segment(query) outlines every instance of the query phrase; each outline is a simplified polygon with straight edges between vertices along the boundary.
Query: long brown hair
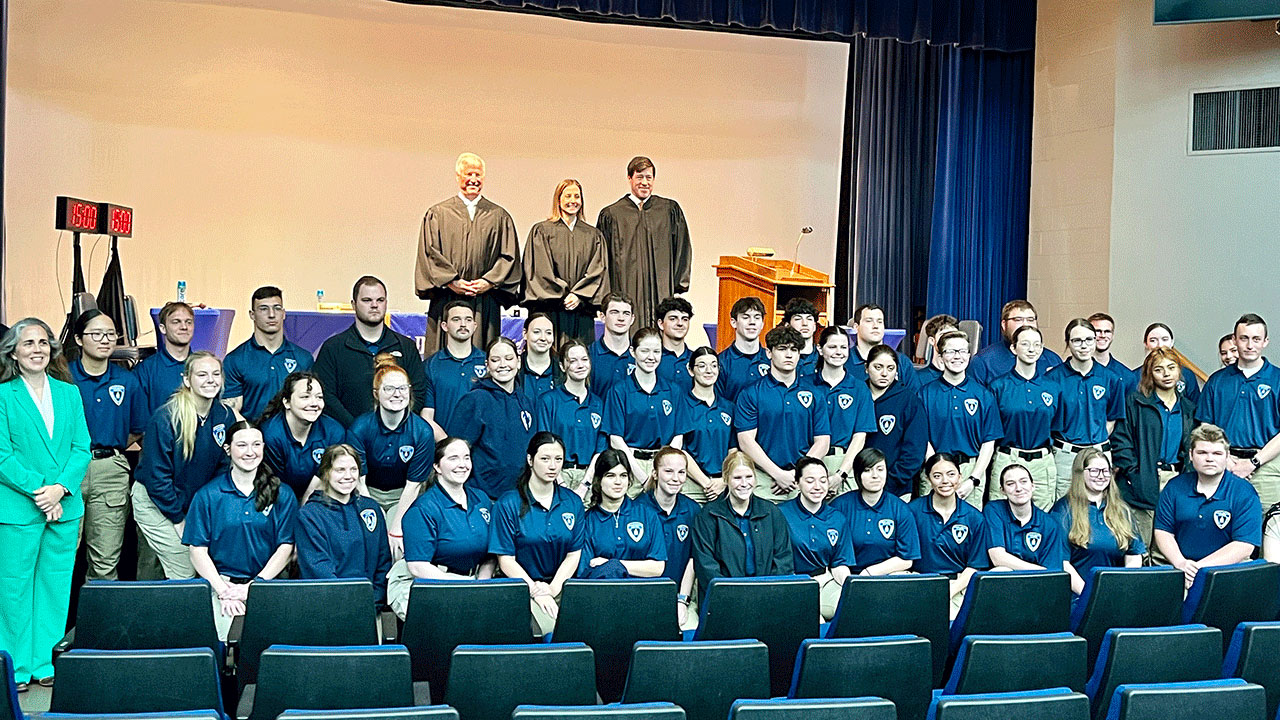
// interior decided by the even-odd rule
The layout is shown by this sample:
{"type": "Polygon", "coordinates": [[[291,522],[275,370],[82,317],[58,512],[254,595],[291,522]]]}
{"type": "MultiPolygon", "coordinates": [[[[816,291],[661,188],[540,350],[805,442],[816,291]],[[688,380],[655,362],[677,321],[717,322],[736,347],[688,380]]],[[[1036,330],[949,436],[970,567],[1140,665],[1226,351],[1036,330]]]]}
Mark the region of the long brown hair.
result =
{"type": "Polygon", "coordinates": [[[563,218],[560,207],[560,203],[563,192],[570,186],[575,186],[579,189],[581,203],[580,208],[575,217],[578,222],[586,222],[586,211],[585,198],[581,183],[574,179],[565,179],[559,183],[553,195],[552,208],[551,215],[549,219],[554,222],[563,218]]]}
{"type": "MultiPolygon", "coordinates": [[[[1087,547],[1091,540],[1091,527],[1089,517],[1089,502],[1085,480],[1086,468],[1095,458],[1101,458],[1107,462],[1108,468],[1113,467],[1104,452],[1090,446],[1077,454],[1072,466],[1072,478],[1067,495],[1068,505],[1071,512],[1071,521],[1068,537],[1070,544],[1080,547],[1087,547]]],[[[1124,501],[1113,476],[1104,495],[1103,522],[1114,536],[1118,547],[1123,551],[1128,550],[1135,536],[1131,507],[1124,501]]]]}
{"type": "Polygon", "coordinates": [[[1143,362],[1138,388],[1142,394],[1149,397],[1154,391],[1154,384],[1153,369],[1155,365],[1166,360],[1172,360],[1178,368],[1180,373],[1183,366],[1178,353],[1169,347],[1157,347],[1149,352],[1143,362]]]}

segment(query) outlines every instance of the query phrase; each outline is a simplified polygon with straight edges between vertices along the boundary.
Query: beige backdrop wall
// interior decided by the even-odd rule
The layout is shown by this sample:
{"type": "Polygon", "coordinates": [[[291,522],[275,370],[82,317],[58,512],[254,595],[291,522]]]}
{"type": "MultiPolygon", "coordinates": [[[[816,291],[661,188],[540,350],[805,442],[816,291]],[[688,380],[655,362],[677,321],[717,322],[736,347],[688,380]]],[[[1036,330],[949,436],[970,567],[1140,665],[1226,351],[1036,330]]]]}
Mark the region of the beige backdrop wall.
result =
{"type": "MultiPolygon", "coordinates": [[[[846,53],[844,44],[575,22],[520,14],[404,5],[376,0],[305,0],[194,2],[151,0],[11,0],[6,187],[6,303],[8,320],[32,314],[60,323],[70,276],[70,238],[52,230],[54,195],[63,194],[135,206],[135,239],[122,241],[127,289],[147,308],[172,298],[179,278],[188,282],[188,299],[238,310],[233,344],[251,331],[243,312],[252,288],[270,282],[283,287],[289,308],[312,308],[317,288],[329,299],[344,300],[355,277],[366,272],[384,277],[395,309],[422,309],[411,288],[418,223],[426,207],[454,192],[453,160],[462,149],[481,153],[489,163],[486,195],[511,210],[522,235],[549,212],[551,191],[564,176],[582,180],[590,216],[626,192],[625,163],[635,154],[649,154],[659,167],[657,193],[679,199],[689,217],[696,255],[691,298],[704,322],[715,318],[716,286],[712,265],[721,254],[741,253],[748,245],[770,245],[789,256],[799,225],[815,226],[799,260],[829,272],[833,268],[846,53]]],[[[106,244],[85,238],[88,282],[95,292],[106,261],[106,244]]]]}

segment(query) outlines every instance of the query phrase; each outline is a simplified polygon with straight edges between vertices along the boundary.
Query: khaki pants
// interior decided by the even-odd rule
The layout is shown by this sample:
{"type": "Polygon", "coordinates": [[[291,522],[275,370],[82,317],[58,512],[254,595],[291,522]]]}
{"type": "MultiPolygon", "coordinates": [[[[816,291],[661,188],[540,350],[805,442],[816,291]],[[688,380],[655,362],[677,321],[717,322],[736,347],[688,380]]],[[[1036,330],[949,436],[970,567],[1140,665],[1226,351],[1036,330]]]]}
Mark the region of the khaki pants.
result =
{"type": "MultiPolygon", "coordinates": [[[[555,619],[541,608],[541,606],[530,596],[530,604],[532,616],[532,627],[535,637],[542,637],[549,633],[553,632],[555,625],[555,619]]],[[[558,607],[561,601],[561,595],[557,595],[553,598],[558,607]]]]}
{"type": "Polygon", "coordinates": [[[686,480],[685,484],[682,488],[681,493],[701,505],[705,505],[709,500],[702,486],[690,478],[686,480]]]}
{"type": "Polygon", "coordinates": [[[399,501],[404,489],[403,487],[390,490],[384,490],[368,487],[369,497],[378,503],[389,523],[393,520],[395,508],[399,501]]]}
{"type": "Polygon", "coordinates": [[[587,471],[586,468],[570,468],[566,467],[561,469],[559,479],[559,483],[582,497],[589,495],[589,488],[584,487],[582,483],[586,476],[587,471]]]}
{"type": "Polygon", "coordinates": [[[406,619],[411,589],[415,578],[408,570],[406,561],[402,558],[394,563],[388,574],[387,591],[387,598],[389,607],[402,621],[406,619]]]}
{"type": "Polygon", "coordinates": [[[950,619],[955,620],[962,605],[967,591],[967,586],[955,595],[950,598],[950,619]]]}
{"type": "Polygon", "coordinates": [[[175,525],[158,509],[141,483],[135,483],[131,492],[133,504],[133,515],[139,531],[159,560],[166,579],[190,579],[196,576],[191,562],[189,549],[183,545],[175,525]]]}
{"type": "Polygon", "coordinates": [[[792,499],[798,495],[798,483],[795,489],[787,493],[779,495],[773,491],[773,480],[769,475],[758,469],[756,471],[756,486],[754,490],[755,496],[768,500],[776,504],[792,499]]]}
{"type": "Polygon", "coordinates": [[[1248,479],[1258,493],[1261,504],[1261,511],[1264,512],[1274,504],[1280,501],[1280,457],[1270,461],[1255,469],[1250,475],[1248,479]]]}
{"type": "Polygon", "coordinates": [[[997,451],[992,460],[989,485],[989,501],[1004,499],[1005,495],[1000,485],[1000,473],[1009,465],[1018,464],[1028,469],[1034,482],[1033,504],[1043,510],[1049,511],[1056,500],[1057,477],[1055,460],[1051,453],[1034,460],[1028,460],[997,451]]]}
{"type": "Polygon", "coordinates": [[[629,498],[634,499],[643,493],[645,485],[652,474],[653,470],[653,460],[636,458],[634,464],[642,470],[642,475],[633,479],[633,481],[627,492],[629,498]]]}
{"type": "Polygon", "coordinates": [[[842,585],[835,580],[829,570],[812,578],[820,585],[820,612],[823,622],[829,622],[833,617],[838,605],[842,590],[842,585]]]}
{"type": "Polygon", "coordinates": [[[840,469],[845,457],[844,451],[837,450],[823,458],[824,464],[831,479],[831,491],[838,495],[854,489],[856,484],[852,476],[837,484],[835,479],[835,475],[840,469]]]}
{"type": "MultiPolygon", "coordinates": [[[[234,616],[227,616],[222,613],[221,601],[215,589],[212,592],[213,615],[218,636],[221,641],[226,642],[228,638],[230,628],[234,620],[234,616]]],[[[224,582],[229,582],[228,576],[221,576],[224,582]]]]}
{"type": "MultiPolygon", "coordinates": [[[[986,482],[984,480],[984,487],[976,489],[964,500],[978,509],[983,508],[983,501],[982,497],[985,491],[986,482]]],[[[962,480],[969,478],[972,474],[977,460],[971,460],[961,464],[960,469],[960,475],[962,480]]],[[[922,471],[920,478],[920,496],[926,496],[932,489],[932,485],[926,474],[922,471]]]]}
{"type": "Polygon", "coordinates": [[[123,542],[129,495],[129,463],[121,453],[111,457],[91,460],[81,490],[85,508],[82,535],[86,550],[86,579],[115,580],[123,542]]]}
{"type": "MultiPolygon", "coordinates": [[[[1148,559],[1150,565],[1167,565],[1168,561],[1155,545],[1153,538],[1154,511],[1134,508],[1133,512],[1134,530],[1141,537],[1148,550],[1148,559]]],[[[1162,492],[1168,482],[1180,473],[1170,470],[1158,470],[1158,477],[1159,488],[1162,492]]]]}

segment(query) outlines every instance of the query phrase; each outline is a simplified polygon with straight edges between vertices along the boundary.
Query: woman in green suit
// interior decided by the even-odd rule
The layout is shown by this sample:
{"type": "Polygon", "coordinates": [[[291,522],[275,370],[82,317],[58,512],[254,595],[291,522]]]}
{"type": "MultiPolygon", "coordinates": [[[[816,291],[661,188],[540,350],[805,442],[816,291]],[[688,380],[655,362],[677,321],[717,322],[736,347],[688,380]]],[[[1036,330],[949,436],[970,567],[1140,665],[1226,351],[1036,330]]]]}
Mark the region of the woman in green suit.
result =
{"type": "Polygon", "coordinates": [[[64,635],[79,525],[85,507],[78,491],[90,461],[90,439],[79,392],[71,382],[60,343],[47,324],[33,317],[20,320],[0,340],[0,647],[12,654],[19,692],[35,679],[43,686],[53,685],[52,648],[64,635]]]}

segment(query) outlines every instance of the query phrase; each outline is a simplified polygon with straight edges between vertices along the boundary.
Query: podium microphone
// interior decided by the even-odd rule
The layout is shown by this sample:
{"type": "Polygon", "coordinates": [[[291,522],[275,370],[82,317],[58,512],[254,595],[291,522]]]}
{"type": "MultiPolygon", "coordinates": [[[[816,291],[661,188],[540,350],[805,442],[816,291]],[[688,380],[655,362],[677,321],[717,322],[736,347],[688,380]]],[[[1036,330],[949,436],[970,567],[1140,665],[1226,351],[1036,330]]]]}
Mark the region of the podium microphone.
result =
{"type": "Polygon", "coordinates": [[[798,266],[798,248],[805,235],[812,233],[814,229],[810,226],[803,226],[800,230],[793,252],[793,267],[791,272],[792,276],[797,274],[798,266]]]}

